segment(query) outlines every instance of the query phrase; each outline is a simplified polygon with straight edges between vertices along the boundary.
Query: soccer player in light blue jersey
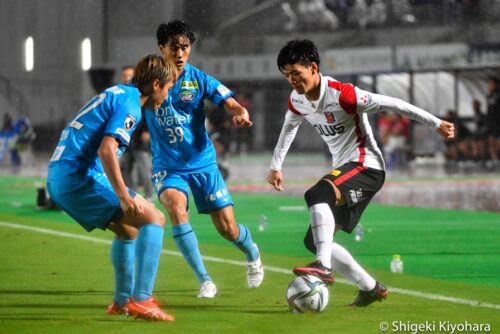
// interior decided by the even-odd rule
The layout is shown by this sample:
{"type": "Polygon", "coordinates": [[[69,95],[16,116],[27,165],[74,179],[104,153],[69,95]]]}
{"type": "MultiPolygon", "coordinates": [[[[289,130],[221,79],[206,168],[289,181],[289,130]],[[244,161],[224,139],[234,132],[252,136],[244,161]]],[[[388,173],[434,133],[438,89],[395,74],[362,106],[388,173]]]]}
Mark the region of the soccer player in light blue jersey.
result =
{"type": "Polygon", "coordinates": [[[107,309],[107,314],[122,314],[126,312],[134,316],[148,320],[173,321],[174,317],[160,309],[152,294],[162,247],[165,218],[163,214],[142,197],[126,187],[120,171],[118,159],[128,145],[130,137],[141,119],[141,109],[145,104],[156,110],[165,99],[177,76],[175,65],[159,56],[147,55],[138,62],[131,85],[117,85],[107,89],[88,102],[62,132],[59,142],[49,164],[47,182],[47,188],[52,200],[89,232],[95,228],[108,229],[115,233],[111,249],[111,260],[114,268],[115,280],[115,294],[113,302],[107,309]]]}
{"type": "Polygon", "coordinates": [[[165,58],[176,64],[179,77],[175,85],[169,92],[169,97],[156,111],[146,110],[145,115],[151,135],[151,146],[153,158],[153,182],[159,198],[161,202],[167,210],[172,226],[173,236],[177,246],[198,278],[200,285],[199,298],[214,298],[217,293],[217,288],[208,274],[201,257],[196,236],[189,222],[187,210],[189,190],[191,190],[198,212],[209,214],[218,232],[226,239],[232,242],[245,254],[247,263],[247,283],[250,288],[256,288],[261,284],[264,274],[259,251],[251,236],[249,229],[244,225],[236,223],[233,211],[233,202],[217,166],[215,149],[208,136],[205,124],[204,99],[208,99],[234,114],[233,119],[238,126],[252,127],[248,111],[232,98],[233,93],[217,80],[195,67],[187,63],[195,38],[189,27],[183,22],[176,20],[159,26],[157,32],[158,45],[165,58]]]}

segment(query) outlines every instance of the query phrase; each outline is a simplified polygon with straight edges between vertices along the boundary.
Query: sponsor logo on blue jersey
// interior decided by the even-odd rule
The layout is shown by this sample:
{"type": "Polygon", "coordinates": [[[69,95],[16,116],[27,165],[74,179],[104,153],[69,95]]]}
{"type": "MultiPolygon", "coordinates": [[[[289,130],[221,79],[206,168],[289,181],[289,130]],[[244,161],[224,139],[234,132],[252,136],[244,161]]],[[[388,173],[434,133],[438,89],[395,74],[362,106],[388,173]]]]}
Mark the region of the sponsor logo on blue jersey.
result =
{"type": "Polygon", "coordinates": [[[193,90],[198,89],[199,87],[197,80],[193,80],[195,81],[182,81],[181,84],[180,88],[182,89],[193,90]]]}
{"type": "Polygon", "coordinates": [[[179,98],[184,102],[188,103],[192,101],[194,99],[195,93],[191,91],[187,90],[183,90],[185,91],[181,91],[180,95],[179,93],[179,98]]]}

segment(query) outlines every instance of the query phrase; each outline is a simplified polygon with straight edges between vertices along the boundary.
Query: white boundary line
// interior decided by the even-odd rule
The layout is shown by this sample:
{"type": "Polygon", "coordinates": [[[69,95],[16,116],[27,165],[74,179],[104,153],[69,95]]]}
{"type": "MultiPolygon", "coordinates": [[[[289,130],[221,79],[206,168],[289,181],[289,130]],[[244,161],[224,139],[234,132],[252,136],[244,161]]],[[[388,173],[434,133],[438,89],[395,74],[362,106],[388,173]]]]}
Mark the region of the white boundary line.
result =
{"type": "MultiPolygon", "coordinates": [[[[457,298],[434,294],[392,287],[388,287],[390,292],[394,293],[432,300],[464,305],[475,307],[480,307],[500,310],[500,304],[484,303],[480,301],[457,298]]],[[[111,244],[111,241],[109,240],[70,233],[18,224],[11,223],[0,221],[0,226],[5,227],[26,230],[46,234],[88,241],[103,244],[111,244]]],[[[209,256],[203,256],[203,259],[207,261],[234,265],[239,266],[246,266],[245,262],[238,261],[209,256]]],[[[291,270],[272,266],[265,265],[265,270],[271,272],[287,274],[292,274],[291,270]]],[[[162,253],[177,256],[182,256],[182,254],[175,251],[163,250],[162,253]]],[[[337,283],[353,285],[352,283],[344,279],[336,279],[337,283]]]]}

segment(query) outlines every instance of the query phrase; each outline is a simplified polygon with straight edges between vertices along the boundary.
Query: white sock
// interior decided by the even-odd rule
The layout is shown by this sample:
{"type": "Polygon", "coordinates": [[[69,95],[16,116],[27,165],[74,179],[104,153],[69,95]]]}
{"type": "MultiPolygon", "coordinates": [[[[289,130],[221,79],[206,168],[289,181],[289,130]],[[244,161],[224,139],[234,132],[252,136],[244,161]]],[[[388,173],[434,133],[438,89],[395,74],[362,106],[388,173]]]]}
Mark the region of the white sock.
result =
{"type": "Polygon", "coordinates": [[[333,234],[335,226],[335,222],[334,217],[329,205],[324,203],[314,205],[309,208],[311,220],[311,227],[315,245],[317,249],[316,254],[316,260],[320,260],[323,265],[328,268],[332,267],[331,259],[333,239],[333,234]]]}
{"type": "Polygon", "coordinates": [[[346,278],[358,286],[359,289],[363,291],[367,291],[371,290],[375,287],[376,283],[375,279],[370,276],[354,259],[350,253],[347,250],[337,243],[333,243],[331,256],[332,270],[340,273],[346,278]]]}

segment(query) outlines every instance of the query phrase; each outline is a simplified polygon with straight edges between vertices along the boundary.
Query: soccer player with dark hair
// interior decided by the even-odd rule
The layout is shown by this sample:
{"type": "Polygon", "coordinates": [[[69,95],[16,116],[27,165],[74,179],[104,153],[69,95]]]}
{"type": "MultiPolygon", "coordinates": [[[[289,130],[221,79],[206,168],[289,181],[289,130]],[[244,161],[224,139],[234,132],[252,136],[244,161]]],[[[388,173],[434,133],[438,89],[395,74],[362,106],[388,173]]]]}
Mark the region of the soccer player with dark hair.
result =
{"type": "Polygon", "coordinates": [[[120,171],[118,159],[129,144],[130,138],[141,118],[141,107],[147,105],[154,110],[164,101],[177,76],[177,72],[174,65],[159,56],[149,55],[140,60],[135,69],[135,74],[130,85],[119,84],[106,89],[85,105],[61,133],[60,139],[49,163],[47,182],[47,188],[53,202],[67,213],[89,232],[96,228],[104,230],[108,229],[116,234],[111,247],[111,256],[115,277],[115,295],[112,303],[107,310],[107,314],[122,314],[126,312],[134,316],[148,320],[173,321],[174,317],[160,309],[152,294],[162,247],[165,218],[163,214],[142,197],[126,187],[120,171]]]}
{"type": "Polygon", "coordinates": [[[498,152],[500,148],[499,142],[500,136],[500,79],[494,76],[490,76],[487,80],[487,88],[488,92],[487,97],[487,107],[488,129],[488,140],[490,155],[494,165],[493,167],[500,168],[498,156],[498,152]]]}
{"type": "Polygon", "coordinates": [[[121,71],[120,78],[120,82],[123,84],[128,84],[131,79],[133,78],[134,74],[134,67],[129,65],[125,65],[127,66],[123,66],[121,71]]]}
{"type": "Polygon", "coordinates": [[[334,283],[333,270],[338,272],[358,286],[360,290],[352,306],[367,306],[375,301],[385,299],[388,293],[387,289],[368,274],[353,258],[349,252],[337,243],[333,243],[333,236],[340,229],[350,234],[359,221],[364,210],[375,194],[383,185],[385,177],[383,156],[377,146],[366,114],[382,111],[392,111],[424,124],[437,132],[445,138],[450,139],[454,137],[454,124],[438,119],[424,110],[398,99],[364,91],[350,84],[346,84],[319,73],[320,57],[315,44],[309,40],[294,40],[289,42],[281,49],[277,58],[278,67],[293,89],[288,101],[288,109],[279,139],[275,148],[267,180],[278,191],[283,190],[284,179],[281,170],[283,162],[301,122],[305,119],[313,126],[327,145],[332,156],[332,169],[304,194],[310,213],[310,225],[304,240],[307,249],[316,254],[316,260],[308,265],[294,268],[295,275],[313,275],[319,277],[326,283],[334,283]]]}
{"type": "Polygon", "coordinates": [[[219,234],[239,248],[245,255],[247,263],[247,283],[250,288],[257,288],[262,282],[264,274],[259,251],[251,236],[250,230],[244,225],[236,223],[233,210],[233,202],[217,165],[215,149],[213,144],[209,139],[205,125],[204,98],[208,99],[232,113],[236,125],[246,127],[252,126],[248,111],[232,98],[233,93],[216,79],[188,63],[192,45],[195,41],[195,37],[188,25],[181,21],[175,20],[159,26],[157,30],[157,40],[159,48],[165,58],[176,64],[179,78],[169,93],[169,97],[157,111],[146,110],[145,115],[151,135],[151,144],[153,159],[153,182],[159,198],[166,209],[170,218],[175,243],[196,275],[200,284],[199,298],[214,298],[217,293],[217,288],[208,274],[201,257],[196,236],[189,222],[188,213],[188,197],[190,189],[199,213],[209,214],[219,234]]]}

